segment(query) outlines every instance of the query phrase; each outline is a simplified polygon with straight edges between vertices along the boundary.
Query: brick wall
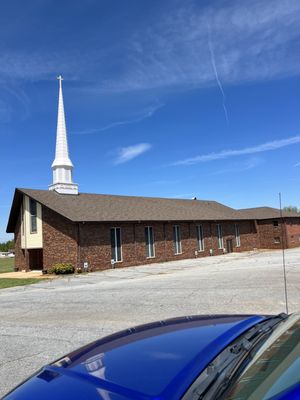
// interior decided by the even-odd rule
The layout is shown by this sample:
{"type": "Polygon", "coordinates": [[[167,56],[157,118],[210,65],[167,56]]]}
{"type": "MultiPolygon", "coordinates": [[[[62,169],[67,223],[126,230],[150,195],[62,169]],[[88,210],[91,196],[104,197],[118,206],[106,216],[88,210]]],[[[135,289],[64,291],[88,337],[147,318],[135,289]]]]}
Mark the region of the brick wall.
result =
{"type": "Polygon", "coordinates": [[[267,220],[262,220],[257,222],[260,244],[260,248],[265,249],[282,249],[282,240],[285,248],[291,248],[300,246],[300,218],[285,218],[285,221],[282,223],[281,219],[267,220]],[[280,237],[280,242],[275,244],[278,240],[280,237]]]}
{"type": "MultiPolygon", "coordinates": [[[[116,264],[115,267],[123,267],[150,263],[209,256],[211,248],[214,255],[223,254],[223,249],[218,249],[217,228],[217,222],[202,221],[198,222],[171,222],[123,223],[118,224],[108,223],[73,223],[60,215],[43,206],[43,255],[44,269],[48,269],[55,263],[67,262],[80,267],[86,260],[92,270],[102,270],[111,268],[111,257],[110,227],[121,227],[122,247],[122,262],[116,264]],[[145,226],[152,226],[153,230],[155,247],[155,258],[147,258],[146,254],[145,233],[145,226]],[[175,255],[173,237],[173,225],[180,225],[181,235],[182,253],[175,255]],[[198,251],[196,225],[202,225],[204,238],[204,251],[198,251]]],[[[281,249],[281,243],[275,243],[274,238],[282,236],[280,220],[275,227],[272,219],[262,221],[221,221],[224,245],[226,249],[227,240],[231,240],[234,252],[248,251],[258,248],[281,249]],[[236,248],[235,223],[239,226],[241,246],[236,248]]],[[[287,219],[286,230],[287,243],[289,247],[295,247],[300,245],[300,219],[287,219]]],[[[19,218],[16,227],[15,235],[16,245],[16,265],[20,270],[28,268],[28,252],[21,249],[20,222],[19,218]]]]}
{"type": "Polygon", "coordinates": [[[282,241],[286,248],[286,232],[285,223],[282,227],[282,223],[278,218],[273,220],[263,220],[257,221],[257,225],[259,234],[260,249],[282,249],[282,241]]]}
{"type": "Polygon", "coordinates": [[[241,239],[241,244],[240,251],[250,251],[254,249],[258,249],[260,247],[258,231],[257,232],[257,227],[255,221],[251,220],[253,221],[245,221],[239,222],[241,239]]]}
{"type": "MultiPolygon", "coordinates": [[[[196,258],[195,251],[198,250],[196,227],[199,223],[193,222],[166,223],[160,222],[150,222],[148,223],[125,223],[119,224],[97,223],[79,223],[80,252],[80,264],[82,267],[84,262],[88,262],[91,270],[101,270],[111,268],[111,255],[110,228],[115,227],[121,228],[122,246],[122,261],[115,264],[115,267],[121,267],[181,259],[196,258]],[[155,258],[146,258],[145,230],[145,226],[152,226],[153,230],[155,247],[155,258]],[[181,234],[182,254],[175,254],[173,238],[173,225],[180,225],[181,234]]],[[[240,228],[240,233],[241,247],[236,247],[234,222],[221,222],[223,233],[224,245],[226,248],[226,240],[232,240],[233,244],[233,251],[248,251],[258,247],[258,237],[255,226],[254,221],[247,221],[237,222],[240,228]]],[[[204,251],[198,252],[197,257],[209,256],[211,248],[214,255],[223,254],[223,249],[218,249],[217,232],[216,223],[204,222],[200,222],[203,228],[204,240],[204,251]]]]}
{"type": "MultiPolygon", "coordinates": [[[[258,236],[254,221],[226,221],[224,222],[219,222],[222,228],[224,247],[226,250],[227,246],[227,240],[232,240],[233,247],[233,251],[236,252],[249,251],[259,247],[258,236]],[[240,237],[240,245],[241,246],[237,247],[235,232],[235,224],[239,227],[240,237]]],[[[209,235],[210,235],[208,242],[209,247],[213,250],[213,255],[217,255],[224,254],[222,250],[218,248],[217,227],[217,223],[210,223],[209,235]]]]}
{"type": "Polygon", "coordinates": [[[71,263],[75,268],[78,262],[77,241],[77,224],[73,223],[65,218],[44,206],[42,207],[43,222],[43,268],[47,270],[56,263],[71,263]]]}
{"type": "Polygon", "coordinates": [[[300,245],[300,218],[290,218],[286,219],[286,234],[287,244],[288,248],[299,247],[300,245]]]}
{"type": "Polygon", "coordinates": [[[19,271],[25,270],[29,270],[29,259],[28,250],[25,250],[21,248],[21,213],[19,213],[18,219],[16,224],[14,236],[15,244],[15,267],[19,269],[19,271]]]}
{"type": "Polygon", "coordinates": [[[101,270],[111,268],[111,262],[110,264],[111,256],[110,233],[109,228],[111,227],[105,224],[93,223],[79,223],[79,236],[80,248],[79,252],[80,264],[83,268],[83,262],[89,262],[89,267],[93,270],[101,270]]]}

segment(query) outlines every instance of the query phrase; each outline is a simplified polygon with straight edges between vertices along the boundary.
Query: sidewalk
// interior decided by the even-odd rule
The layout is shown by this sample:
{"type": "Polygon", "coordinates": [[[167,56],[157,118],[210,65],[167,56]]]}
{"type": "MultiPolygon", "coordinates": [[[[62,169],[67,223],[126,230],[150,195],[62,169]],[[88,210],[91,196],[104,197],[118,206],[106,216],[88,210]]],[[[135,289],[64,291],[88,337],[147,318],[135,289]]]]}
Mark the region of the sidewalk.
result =
{"type": "Polygon", "coordinates": [[[48,279],[53,279],[58,277],[54,275],[43,275],[41,271],[37,271],[21,272],[17,271],[19,272],[13,272],[1,273],[0,275],[0,279],[3,278],[7,278],[22,279],[29,278],[48,279]]]}

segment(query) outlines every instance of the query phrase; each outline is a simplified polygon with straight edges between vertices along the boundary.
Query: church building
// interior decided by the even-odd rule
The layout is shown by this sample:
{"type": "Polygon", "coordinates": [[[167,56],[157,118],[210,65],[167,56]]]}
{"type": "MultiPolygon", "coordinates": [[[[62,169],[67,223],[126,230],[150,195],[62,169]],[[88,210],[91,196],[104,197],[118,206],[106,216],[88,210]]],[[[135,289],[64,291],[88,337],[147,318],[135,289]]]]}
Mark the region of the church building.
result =
{"type": "Polygon", "coordinates": [[[278,209],[263,207],[241,210],[236,210],[214,201],[169,199],[163,198],[80,193],[77,184],[73,182],[73,165],[69,155],[62,89],[62,77],[59,76],[59,93],[55,159],[52,164],[53,181],[48,190],[24,189],[16,188],[6,231],[15,235],[15,265],[18,270],[49,270],[55,263],[70,263],[76,268],[87,268],[91,271],[145,264],[149,263],[218,255],[234,252],[250,251],[256,249],[280,249],[300,246],[300,214],[289,212],[280,213],[278,209]]]}

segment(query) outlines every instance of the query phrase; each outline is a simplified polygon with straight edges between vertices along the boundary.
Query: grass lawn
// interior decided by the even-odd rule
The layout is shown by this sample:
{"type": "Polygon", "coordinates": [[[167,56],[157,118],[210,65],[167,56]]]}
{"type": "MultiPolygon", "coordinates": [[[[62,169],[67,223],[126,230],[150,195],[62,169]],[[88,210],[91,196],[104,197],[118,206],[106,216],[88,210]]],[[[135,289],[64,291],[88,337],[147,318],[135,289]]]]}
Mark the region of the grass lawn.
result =
{"type": "Polygon", "coordinates": [[[15,259],[13,258],[0,258],[0,273],[11,272],[13,272],[15,259]]]}
{"type": "Polygon", "coordinates": [[[45,279],[27,278],[23,279],[9,278],[0,278],[0,289],[16,286],[21,286],[36,283],[42,281],[42,280],[45,281],[45,279]]]}

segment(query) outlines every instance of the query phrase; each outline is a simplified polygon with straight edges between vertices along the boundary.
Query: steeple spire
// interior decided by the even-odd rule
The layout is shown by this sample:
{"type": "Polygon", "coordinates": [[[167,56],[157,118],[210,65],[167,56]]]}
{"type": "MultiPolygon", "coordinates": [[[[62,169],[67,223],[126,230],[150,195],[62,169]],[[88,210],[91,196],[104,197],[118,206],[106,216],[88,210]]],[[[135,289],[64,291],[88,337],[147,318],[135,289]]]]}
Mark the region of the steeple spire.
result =
{"type": "Polygon", "coordinates": [[[61,75],[56,78],[59,80],[59,90],[58,113],[57,125],[56,140],[56,147],[55,158],[52,164],[53,178],[53,184],[49,186],[49,190],[54,190],[59,193],[66,194],[78,194],[78,185],[73,183],[72,179],[72,175],[73,165],[69,157],[69,152],[68,147],[64,108],[62,88],[62,77],[61,75]]]}

